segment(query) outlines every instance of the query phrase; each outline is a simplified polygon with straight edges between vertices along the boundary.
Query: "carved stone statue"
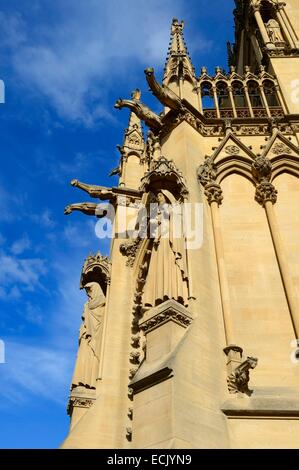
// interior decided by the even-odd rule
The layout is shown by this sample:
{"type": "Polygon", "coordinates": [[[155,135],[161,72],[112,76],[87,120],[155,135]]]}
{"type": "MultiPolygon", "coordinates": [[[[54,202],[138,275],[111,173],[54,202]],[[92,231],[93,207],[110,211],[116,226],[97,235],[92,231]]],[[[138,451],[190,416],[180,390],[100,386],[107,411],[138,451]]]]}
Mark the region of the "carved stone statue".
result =
{"type": "Polygon", "coordinates": [[[160,129],[162,126],[162,122],[159,116],[148,108],[148,107],[139,101],[139,96],[136,92],[136,89],[132,94],[132,100],[126,100],[118,99],[113,107],[120,109],[126,107],[133,111],[136,115],[138,117],[145,122],[148,127],[154,129],[160,129]]]}
{"type": "Polygon", "coordinates": [[[278,45],[282,43],[285,43],[281,30],[279,23],[274,19],[270,19],[266,25],[266,27],[268,34],[270,40],[273,44],[278,45]]]}
{"type": "Polygon", "coordinates": [[[105,306],[105,297],[101,288],[97,282],[90,282],[85,285],[85,289],[89,299],[85,304],[79,336],[79,348],[74,372],[72,381],[71,390],[79,386],[83,386],[87,388],[96,388],[96,382],[99,372],[99,365],[102,339],[103,321],[105,306]]]}
{"type": "Polygon", "coordinates": [[[187,306],[189,297],[188,286],[186,247],[185,240],[182,231],[183,222],[176,219],[182,229],[176,233],[174,217],[181,217],[179,204],[171,193],[166,190],[161,190],[156,196],[158,204],[157,213],[155,219],[151,221],[151,227],[156,227],[154,239],[147,272],[146,279],[143,291],[142,303],[144,308],[152,307],[169,299],[173,299],[187,306]],[[178,209],[177,215],[174,215],[174,209],[178,209]]]}
{"type": "Polygon", "coordinates": [[[252,392],[248,386],[250,378],[249,371],[257,366],[258,361],[257,358],[247,357],[247,359],[238,366],[229,376],[227,380],[228,384],[228,388],[230,393],[235,394],[239,392],[244,393],[250,396],[252,392]]]}

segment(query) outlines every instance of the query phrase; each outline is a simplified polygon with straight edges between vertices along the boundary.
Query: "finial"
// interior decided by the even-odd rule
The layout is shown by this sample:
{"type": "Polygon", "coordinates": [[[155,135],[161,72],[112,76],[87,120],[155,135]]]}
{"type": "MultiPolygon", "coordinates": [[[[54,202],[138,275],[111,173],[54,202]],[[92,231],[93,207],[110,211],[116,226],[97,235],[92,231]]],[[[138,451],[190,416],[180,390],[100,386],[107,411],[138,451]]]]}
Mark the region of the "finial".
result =
{"type": "Polygon", "coordinates": [[[140,89],[136,89],[132,91],[131,95],[132,99],[134,99],[138,101],[139,101],[141,97],[141,93],[140,89]]]}

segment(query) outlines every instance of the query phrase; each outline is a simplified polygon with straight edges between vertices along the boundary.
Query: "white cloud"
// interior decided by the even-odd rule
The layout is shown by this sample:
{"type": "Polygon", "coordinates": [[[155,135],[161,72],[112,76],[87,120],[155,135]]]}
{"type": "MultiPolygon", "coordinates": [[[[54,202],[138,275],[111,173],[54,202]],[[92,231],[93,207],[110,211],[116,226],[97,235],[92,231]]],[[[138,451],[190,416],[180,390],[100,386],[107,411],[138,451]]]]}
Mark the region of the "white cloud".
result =
{"type": "Polygon", "coordinates": [[[43,321],[44,317],[44,315],[41,309],[38,305],[35,305],[30,302],[27,301],[25,304],[25,319],[29,322],[34,324],[41,325],[43,321]]]}
{"type": "Polygon", "coordinates": [[[83,222],[79,223],[79,220],[73,221],[68,221],[64,229],[63,235],[69,246],[74,247],[78,247],[82,248],[90,246],[91,241],[92,237],[95,237],[95,230],[96,218],[94,221],[88,219],[83,222]]]}
{"type": "Polygon", "coordinates": [[[120,81],[126,83],[129,75],[133,76],[136,65],[140,68],[140,80],[144,80],[142,70],[144,66],[154,65],[159,68],[164,64],[169,40],[170,22],[174,15],[180,17],[183,9],[183,0],[151,0],[150,4],[145,0],[130,0],[126,1],[112,0],[88,0],[72,2],[66,1],[52,4],[56,17],[55,27],[47,22],[47,18],[43,18],[38,27],[38,36],[29,30],[31,25],[27,24],[27,37],[24,41],[23,25],[20,26],[22,42],[14,51],[12,59],[15,70],[22,79],[22,83],[43,94],[53,104],[60,116],[74,121],[79,120],[88,126],[102,119],[110,119],[111,115],[105,104],[108,92],[115,89],[115,85],[120,81]]]}
{"type": "Polygon", "coordinates": [[[56,222],[53,220],[52,216],[52,212],[47,208],[46,208],[39,214],[31,214],[30,216],[33,221],[38,224],[46,228],[52,229],[56,226],[56,222]]]}
{"type": "Polygon", "coordinates": [[[1,267],[0,276],[0,286],[4,289],[8,288],[14,285],[18,286],[20,288],[24,288],[28,291],[32,291],[38,287],[42,287],[40,280],[40,278],[46,274],[47,270],[44,260],[39,258],[32,258],[22,259],[1,253],[0,256],[0,263],[1,267]]]}
{"type": "Polygon", "coordinates": [[[26,233],[23,237],[17,240],[12,244],[11,248],[11,252],[15,255],[19,255],[23,253],[23,252],[27,250],[31,247],[31,243],[27,234],[26,233]]]}
{"type": "Polygon", "coordinates": [[[15,13],[14,15],[6,15],[2,12],[0,12],[0,18],[1,40],[1,47],[15,48],[25,41],[26,37],[25,29],[25,25],[19,13],[15,13]]]}
{"type": "Polygon", "coordinates": [[[11,193],[8,191],[0,184],[0,222],[11,222],[22,218],[22,213],[25,203],[27,196],[24,192],[22,195],[16,194],[13,192],[11,193]]]}
{"type": "MultiPolygon", "coordinates": [[[[5,363],[0,365],[0,394],[1,398],[0,403],[1,408],[11,407],[12,403],[16,406],[24,406],[28,400],[32,400],[32,395],[62,404],[66,402],[73,365],[73,353],[65,349],[60,349],[49,346],[33,345],[23,344],[16,341],[5,341],[5,363]]],[[[30,341],[34,344],[34,339],[30,341]]]]}

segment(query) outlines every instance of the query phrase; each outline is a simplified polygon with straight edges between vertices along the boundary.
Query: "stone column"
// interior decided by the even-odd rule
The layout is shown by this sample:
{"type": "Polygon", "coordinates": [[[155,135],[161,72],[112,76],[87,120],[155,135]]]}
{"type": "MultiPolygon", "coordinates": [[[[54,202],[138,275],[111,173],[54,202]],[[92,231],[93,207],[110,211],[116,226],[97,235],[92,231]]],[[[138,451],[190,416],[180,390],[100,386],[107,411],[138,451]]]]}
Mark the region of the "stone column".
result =
{"type": "Polygon", "coordinates": [[[254,117],[254,114],[250,98],[248,91],[248,89],[247,85],[244,85],[244,92],[248,107],[249,107],[250,117],[254,117]]]}
{"type": "Polygon", "coordinates": [[[269,36],[262,18],[260,12],[260,5],[254,5],[253,8],[254,15],[258,26],[261,33],[262,38],[265,45],[268,49],[275,49],[275,45],[271,42],[269,36]]]}
{"type": "Polygon", "coordinates": [[[228,91],[232,107],[233,111],[233,114],[236,119],[237,117],[237,113],[235,104],[234,100],[234,96],[232,91],[232,87],[230,86],[228,86],[228,91]]]}
{"type": "Polygon", "coordinates": [[[197,97],[198,95],[198,101],[199,111],[202,115],[203,113],[203,109],[201,93],[201,87],[199,86],[200,87],[196,87],[197,97]]]}
{"type": "Polygon", "coordinates": [[[278,11],[283,19],[285,24],[288,29],[293,41],[296,48],[299,48],[299,43],[298,38],[296,34],[293,29],[288,16],[286,13],[283,5],[279,5],[278,7],[278,11]]]}
{"type": "Polygon", "coordinates": [[[217,94],[216,87],[213,83],[212,87],[213,89],[213,95],[215,106],[217,118],[219,118],[220,120],[221,115],[220,117],[220,112],[219,107],[217,94]]]}
{"type": "Polygon", "coordinates": [[[219,206],[223,200],[222,191],[220,185],[214,182],[210,182],[205,187],[205,194],[210,205],[213,230],[215,248],[221,299],[222,305],[223,319],[226,341],[227,346],[223,349],[227,357],[227,362],[228,374],[229,376],[242,361],[242,357],[243,349],[235,344],[234,343],[234,334],[231,313],[229,289],[224,257],[224,252],[219,211],[219,206]]]}
{"type": "Polygon", "coordinates": [[[280,26],[291,48],[295,48],[296,46],[294,38],[291,36],[291,32],[288,27],[288,25],[284,18],[282,13],[283,9],[283,7],[281,6],[279,6],[277,12],[277,19],[280,26]]]}
{"type": "Polygon", "coordinates": [[[255,198],[258,203],[262,205],[265,209],[275,252],[281,275],[281,277],[285,292],[289,308],[291,318],[296,338],[299,338],[299,307],[289,269],[287,261],[287,256],[283,244],[273,205],[277,202],[277,191],[273,185],[269,182],[264,181],[257,185],[255,198]]]}
{"type": "Polygon", "coordinates": [[[262,83],[261,85],[259,85],[260,92],[263,103],[267,113],[267,116],[271,118],[271,114],[267,100],[263,87],[262,83]]]}
{"type": "Polygon", "coordinates": [[[279,102],[283,110],[284,114],[288,114],[288,111],[285,104],[284,99],[280,90],[280,88],[278,84],[274,86],[276,87],[275,88],[279,102]]]}

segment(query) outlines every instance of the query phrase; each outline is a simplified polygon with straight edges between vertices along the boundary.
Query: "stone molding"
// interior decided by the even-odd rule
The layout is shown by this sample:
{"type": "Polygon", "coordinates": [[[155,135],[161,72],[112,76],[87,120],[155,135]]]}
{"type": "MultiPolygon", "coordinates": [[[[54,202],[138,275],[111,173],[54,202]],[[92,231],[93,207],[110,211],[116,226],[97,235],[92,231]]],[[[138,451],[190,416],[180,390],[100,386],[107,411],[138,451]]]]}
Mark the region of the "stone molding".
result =
{"type": "Polygon", "coordinates": [[[143,318],[140,323],[140,328],[146,334],[160,326],[170,321],[173,321],[178,324],[184,328],[187,328],[191,323],[193,318],[188,310],[177,302],[173,300],[169,300],[164,302],[156,307],[152,308],[146,312],[143,318]]]}

